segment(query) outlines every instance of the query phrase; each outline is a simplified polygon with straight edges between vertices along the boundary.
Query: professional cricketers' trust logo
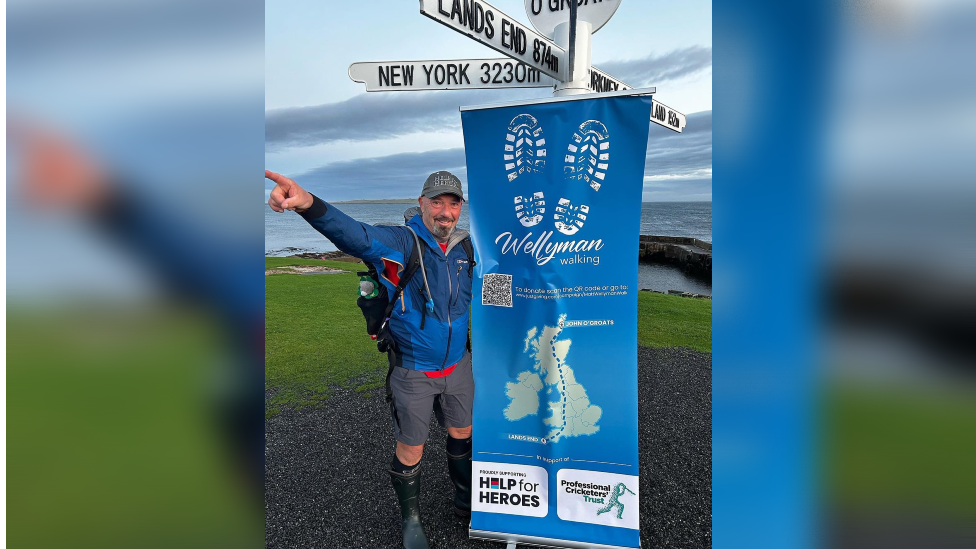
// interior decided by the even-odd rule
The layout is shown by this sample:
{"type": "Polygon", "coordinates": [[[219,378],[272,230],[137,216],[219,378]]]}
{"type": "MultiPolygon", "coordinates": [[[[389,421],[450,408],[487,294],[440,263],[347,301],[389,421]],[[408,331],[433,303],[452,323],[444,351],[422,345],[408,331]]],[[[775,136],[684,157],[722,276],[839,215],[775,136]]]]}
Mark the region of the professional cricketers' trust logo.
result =
{"type": "MultiPolygon", "coordinates": [[[[609,160],[609,134],[604,124],[596,120],[586,120],[574,133],[565,160],[564,174],[567,180],[587,183],[593,191],[598,192],[606,176],[609,160]]],[[[505,168],[509,182],[515,181],[521,174],[541,172],[545,166],[546,151],[542,128],[537,119],[527,114],[518,114],[508,125],[504,154],[505,168]]],[[[560,197],[553,213],[553,221],[556,230],[565,235],[574,235],[582,228],[590,212],[590,207],[585,204],[574,205],[568,198],[560,197]]],[[[527,196],[519,195],[514,196],[514,206],[516,217],[524,227],[532,227],[541,223],[547,210],[544,192],[540,191],[527,196]]]]}

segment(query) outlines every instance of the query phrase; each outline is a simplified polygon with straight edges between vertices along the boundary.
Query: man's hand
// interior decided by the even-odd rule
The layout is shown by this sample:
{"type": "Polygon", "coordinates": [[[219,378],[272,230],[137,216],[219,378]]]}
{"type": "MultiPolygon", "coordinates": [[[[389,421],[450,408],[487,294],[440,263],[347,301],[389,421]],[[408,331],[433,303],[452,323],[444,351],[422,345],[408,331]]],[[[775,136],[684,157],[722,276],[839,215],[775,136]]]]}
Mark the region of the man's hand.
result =
{"type": "Polygon", "coordinates": [[[275,182],[276,186],[272,191],[268,202],[269,206],[275,211],[280,213],[286,210],[290,210],[302,213],[313,205],[313,199],[312,195],[303,189],[291,179],[274,172],[266,170],[265,177],[275,182]]]}

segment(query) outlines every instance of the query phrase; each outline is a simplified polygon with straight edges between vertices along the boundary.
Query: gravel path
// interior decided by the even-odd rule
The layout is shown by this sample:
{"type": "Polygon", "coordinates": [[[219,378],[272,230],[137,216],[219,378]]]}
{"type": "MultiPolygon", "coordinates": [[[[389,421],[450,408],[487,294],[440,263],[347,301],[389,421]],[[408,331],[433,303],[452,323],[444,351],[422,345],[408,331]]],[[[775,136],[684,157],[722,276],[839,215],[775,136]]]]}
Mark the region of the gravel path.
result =
{"type": "MultiPolygon", "coordinates": [[[[265,488],[266,546],[270,548],[400,548],[399,515],[387,472],[394,448],[388,409],[382,388],[368,392],[338,391],[319,409],[286,411],[266,421],[266,473],[265,488]]],[[[639,349],[641,547],[711,547],[711,355],[685,349],[639,349]]],[[[467,539],[467,524],[453,515],[444,446],[446,434],[435,422],[424,458],[422,509],[426,534],[433,549],[460,548],[502,549],[502,544],[467,539]]]]}

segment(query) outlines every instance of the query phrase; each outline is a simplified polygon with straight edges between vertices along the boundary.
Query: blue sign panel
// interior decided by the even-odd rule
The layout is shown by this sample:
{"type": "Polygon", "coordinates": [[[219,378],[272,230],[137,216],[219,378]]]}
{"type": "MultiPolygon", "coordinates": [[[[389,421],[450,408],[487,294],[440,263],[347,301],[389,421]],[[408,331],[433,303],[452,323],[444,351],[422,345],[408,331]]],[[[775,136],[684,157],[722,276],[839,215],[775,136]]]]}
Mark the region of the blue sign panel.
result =
{"type": "Polygon", "coordinates": [[[479,280],[473,294],[472,340],[475,382],[472,510],[471,535],[560,546],[639,547],[639,508],[637,408],[637,270],[640,209],[651,97],[635,96],[550,101],[462,111],[471,219],[479,280]]]}

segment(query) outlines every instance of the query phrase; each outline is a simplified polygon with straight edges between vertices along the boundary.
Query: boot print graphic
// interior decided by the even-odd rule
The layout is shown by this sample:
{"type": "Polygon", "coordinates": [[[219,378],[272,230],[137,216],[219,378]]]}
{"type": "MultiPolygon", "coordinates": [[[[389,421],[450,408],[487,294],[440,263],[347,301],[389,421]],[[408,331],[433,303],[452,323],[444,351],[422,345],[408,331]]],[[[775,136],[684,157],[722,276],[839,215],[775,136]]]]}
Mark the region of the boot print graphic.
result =
{"type": "Polygon", "coordinates": [[[567,198],[561,198],[555,208],[554,221],[555,228],[562,234],[573,235],[581,229],[589,212],[589,207],[586,205],[574,206],[567,198]]]}
{"type": "Polygon", "coordinates": [[[545,167],[546,155],[545,141],[542,129],[536,118],[528,114],[520,114],[513,118],[507,129],[506,140],[503,157],[505,162],[505,169],[509,182],[513,181],[521,174],[526,173],[539,172],[545,167]]]}
{"type": "Polygon", "coordinates": [[[545,201],[543,192],[536,192],[531,197],[515,196],[514,199],[516,216],[522,225],[526,227],[530,227],[538,224],[543,218],[545,211],[545,201]]]}
{"type": "Polygon", "coordinates": [[[596,120],[589,120],[582,123],[573,136],[572,141],[568,146],[564,169],[567,179],[585,181],[589,186],[598,192],[605,178],[609,160],[609,137],[607,129],[602,123],[596,120]]]}

